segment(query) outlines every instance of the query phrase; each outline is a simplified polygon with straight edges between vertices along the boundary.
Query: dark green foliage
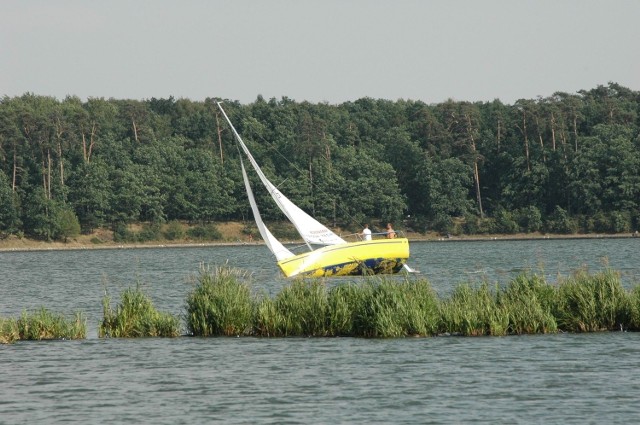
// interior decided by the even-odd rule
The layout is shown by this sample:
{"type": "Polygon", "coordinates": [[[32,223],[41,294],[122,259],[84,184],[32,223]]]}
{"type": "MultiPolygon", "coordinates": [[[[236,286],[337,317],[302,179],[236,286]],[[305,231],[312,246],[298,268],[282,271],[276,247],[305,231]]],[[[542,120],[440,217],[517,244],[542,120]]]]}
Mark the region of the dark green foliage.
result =
{"type": "Polygon", "coordinates": [[[181,223],[175,221],[171,221],[167,226],[163,233],[165,239],[170,240],[178,240],[184,238],[186,233],[181,223]]]}
{"type": "Polygon", "coordinates": [[[113,232],[113,237],[115,242],[133,243],[137,242],[137,237],[135,233],[129,230],[128,225],[121,223],[115,225],[113,232]]]}
{"type": "MultiPolygon", "coordinates": [[[[145,223],[139,231],[133,231],[125,223],[117,223],[113,230],[113,237],[115,242],[130,243],[135,243],[137,242],[142,243],[162,240],[166,236],[166,232],[162,232],[162,227],[160,223],[145,223]]],[[[175,235],[170,231],[169,235],[175,235]]],[[[170,240],[172,239],[166,238],[170,240]]]]}
{"type": "Polygon", "coordinates": [[[508,211],[503,209],[499,209],[495,216],[495,221],[493,227],[493,233],[510,234],[518,233],[520,230],[520,228],[514,217],[514,214],[508,211]]]}
{"type": "Polygon", "coordinates": [[[145,224],[141,230],[137,234],[137,241],[142,242],[154,241],[159,240],[162,236],[160,223],[152,223],[150,224],[145,224]]]}
{"type": "Polygon", "coordinates": [[[565,210],[558,206],[556,206],[554,213],[550,216],[546,224],[546,228],[548,232],[552,233],[565,234],[572,234],[577,233],[578,229],[577,221],[573,218],[571,218],[565,210]]]}
{"type": "Polygon", "coordinates": [[[57,239],[62,239],[66,243],[69,238],[77,237],[80,233],[81,228],[78,219],[73,211],[67,208],[63,208],[58,211],[57,216],[57,231],[56,235],[57,239]]]}
{"type": "Polygon", "coordinates": [[[214,224],[208,224],[206,225],[197,225],[188,229],[187,232],[187,236],[191,239],[199,241],[213,241],[222,239],[222,235],[214,224]]]}
{"type": "MultiPolygon", "coordinates": [[[[455,231],[455,227],[451,216],[443,214],[437,214],[431,222],[430,228],[444,235],[456,232],[455,231]]],[[[423,232],[427,230],[427,227],[424,225],[420,225],[420,221],[418,221],[418,229],[416,230],[423,232]]]]}
{"type": "MultiPolygon", "coordinates": [[[[449,101],[432,105],[414,101],[364,98],[338,105],[298,103],[286,98],[255,101],[247,106],[228,100],[226,110],[268,177],[296,204],[328,224],[348,228],[369,221],[412,221],[417,231],[460,232],[457,219],[465,217],[464,233],[548,232],[570,234],[582,231],[625,233],[637,230],[640,224],[640,94],[614,83],[573,94],[559,92],[534,100],[523,99],[513,104],[449,101]]],[[[213,99],[195,103],[186,99],[117,100],[66,98],[61,101],[50,97],[29,94],[0,100],[0,236],[24,234],[42,240],[70,237],[60,225],[58,210],[72,209],[83,231],[132,223],[246,221],[251,217],[239,170],[238,151],[230,131],[218,120],[213,99]]],[[[282,216],[254,185],[266,221],[280,221],[282,216]]],[[[146,241],[157,236],[147,229],[135,237],[146,241]]],[[[208,234],[193,235],[193,239],[217,239],[208,234]]],[[[119,241],[132,239],[119,231],[119,241]]]]}
{"type": "Polygon", "coordinates": [[[516,212],[517,221],[520,227],[521,231],[528,233],[536,232],[542,229],[542,216],[539,209],[534,206],[529,206],[524,208],[520,209],[516,212]]]}
{"type": "Polygon", "coordinates": [[[17,204],[18,197],[12,191],[9,182],[1,168],[0,171],[0,239],[4,235],[16,233],[20,227],[21,223],[19,217],[19,210],[17,204]]]}

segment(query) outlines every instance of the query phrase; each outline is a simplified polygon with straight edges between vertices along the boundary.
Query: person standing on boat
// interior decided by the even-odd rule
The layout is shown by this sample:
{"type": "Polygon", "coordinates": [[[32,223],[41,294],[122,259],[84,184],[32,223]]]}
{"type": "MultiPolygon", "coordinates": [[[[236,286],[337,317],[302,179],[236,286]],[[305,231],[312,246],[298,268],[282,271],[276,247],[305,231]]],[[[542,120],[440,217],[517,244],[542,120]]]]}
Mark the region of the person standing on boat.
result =
{"type": "Polygon", "coordinates": [[[386,237],[391,239],[392,238],[396,238],[397,234],[396,233],[393,229],[390,222],[389,224],[388,222],[386,229],[386,237]]]}
{"type": "Polygon", "coordinates": [[[370,229],[368,224],[365,224],[362,233],[360,234],[363,238],[363,240],[368,241],[370,241],[372,238],[372,233],[370,229]]]}

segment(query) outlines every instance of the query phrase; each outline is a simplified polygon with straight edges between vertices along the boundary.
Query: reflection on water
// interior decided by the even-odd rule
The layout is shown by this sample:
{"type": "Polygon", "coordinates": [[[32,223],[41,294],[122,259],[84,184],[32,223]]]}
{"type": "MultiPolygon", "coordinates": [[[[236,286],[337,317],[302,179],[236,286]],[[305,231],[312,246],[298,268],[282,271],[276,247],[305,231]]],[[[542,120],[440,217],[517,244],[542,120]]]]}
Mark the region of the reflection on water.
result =
{"type": "MultiPolygon", "coordinates": [[[[254,289],[274,293],[286,284],[264,246],[17,252],[0,252],[0,317],[17,316],[23,310],[44,306],[56,312],[86,311],[88,318],[89,338],[81,341],[25,342],[0,346],[0,423],[78,423],[284,423],[637,423],[640,419],[636,398],[640,391],[640,333],[563,334],[513,337],[459,338],[453,337],[374,340],[347,338],[318,339],[198,338],[98,340],[97,325],[102,316],[101,301],[105,288],[114,296],[137,282],[145,286],[159,309],[182,315],[186,295],[201,264],[230,265],[252,272],[254,289]]],[[[608,266],[621,271],[626,285],[636,284],[640,275],[638,253],[640,239],[455,242],[413,242],[411,266],[420,270],[440,294],[450,291],[458,282],[482,280],[504,282],[524,271],[540,272],[552,281],[584,266],[593,272],[608,266]]]]}

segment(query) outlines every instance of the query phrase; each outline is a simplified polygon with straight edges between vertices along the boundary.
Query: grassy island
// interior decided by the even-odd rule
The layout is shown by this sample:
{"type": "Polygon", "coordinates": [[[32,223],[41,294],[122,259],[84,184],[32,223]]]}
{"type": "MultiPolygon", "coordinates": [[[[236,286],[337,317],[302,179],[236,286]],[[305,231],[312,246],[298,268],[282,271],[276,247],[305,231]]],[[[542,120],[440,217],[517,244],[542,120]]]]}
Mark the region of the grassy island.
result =
{"type": "MultiPolygon", "coordinates": [[[[122,291],[119,304],[113,309],[108,293],[103,296],[103,319],[99,326],[99,337],[176,337],[182,335],[206,337],[218,336],[285,337],[358,337],[373,338],[420,337],[451,335],[466,336],[498,336],[565,332],[640,331],[640,285],[629,289],[622,286],[618,272],[609,269],[593,274],[581,271],[556,283],[549,283],[541,276],[530,273],[521,274],[504,285],[484,283],[462,283],[446,296],[439,296],[426,278],[368,276],[356,281],[336,283],[329,279],[296,279],[272,296],[252,290],[247,272],[227,267],[202,270],[192,290],[186,298],[183,329],[180,317],[158,311],[139,285],[122,291]]],[[[0,344],[21,340],[70,339],[86,338],[86,319],[83,313],[77,313],[71,320],[42,308],[34,313],[23,312],[20,318],[0,318],[0,344]]]]}

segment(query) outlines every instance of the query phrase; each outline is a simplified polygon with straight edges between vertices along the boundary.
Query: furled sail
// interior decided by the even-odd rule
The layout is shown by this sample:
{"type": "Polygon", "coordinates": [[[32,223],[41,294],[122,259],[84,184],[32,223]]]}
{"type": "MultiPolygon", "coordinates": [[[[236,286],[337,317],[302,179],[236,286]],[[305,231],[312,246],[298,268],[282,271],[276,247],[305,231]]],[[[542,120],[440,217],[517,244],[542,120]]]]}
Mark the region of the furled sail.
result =
{"type": "Polygon", "coordinates": [[[324,245],[333,245],[347,243],[343,239],[319,222],[299,208],[286,197],[268,180],[255,160],[218,101],[218,106],[232,130],[239,144],[271,196],[282,211],[296,228],[298,232],[307,244],[324,245]]]}

